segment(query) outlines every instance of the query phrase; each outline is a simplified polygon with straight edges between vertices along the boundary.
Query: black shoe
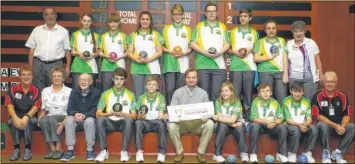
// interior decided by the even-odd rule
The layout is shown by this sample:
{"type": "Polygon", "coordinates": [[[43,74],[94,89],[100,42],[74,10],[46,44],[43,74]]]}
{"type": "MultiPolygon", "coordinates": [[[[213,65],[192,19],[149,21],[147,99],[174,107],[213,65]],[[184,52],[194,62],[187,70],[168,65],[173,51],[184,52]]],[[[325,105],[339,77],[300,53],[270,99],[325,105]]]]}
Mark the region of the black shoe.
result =
{"type": "Polygon", "coordinates": [[[20,150],[19,149],[15,149],[13,152],[13,153],[9,160],[11,161],[15,161],[19,159],[20,157],[20,150]]]}
{"type": "Polygon", "coordinates": [[[43,159],[52,159],[55,151],[49,151],[49,153],[43,157],[45,158],[43,159]]]}

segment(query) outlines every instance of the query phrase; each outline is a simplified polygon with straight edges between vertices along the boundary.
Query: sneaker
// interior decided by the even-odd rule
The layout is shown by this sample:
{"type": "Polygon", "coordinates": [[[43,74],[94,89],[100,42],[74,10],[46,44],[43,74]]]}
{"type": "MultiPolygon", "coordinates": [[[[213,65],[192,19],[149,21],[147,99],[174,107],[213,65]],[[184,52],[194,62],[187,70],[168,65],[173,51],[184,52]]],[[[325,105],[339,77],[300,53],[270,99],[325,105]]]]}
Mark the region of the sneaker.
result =
{"type": "Polygon", "coordinates": [[[258,159],[256,154],[252,153],[251,155],[250,153],[250,163],[258,163],[258,159]]]}
{"type": "Polygon", "coordinates": [[[342,154],[340,150],[336,149],[336,150],[332,152],[331,159],[336,161],[338,163],[347,163],[347,161],[343,159],[343,158],[342,154]]]}
{"type": "Polygon", "coordinates": [[[125,162],[129,161],[130,157],[130,156],[127,151],[121,151],[121,159],[120,157],[121,162],[125,162]]]}
{"type": "Polygon", "coordinates": [[[315,160],[312,156],[312,152],[308,151],[310,152],[303,153],[303,156],[304,154],[307,158],[308,163],[315,163],[315,160]]]}
{"type": "MultiPolygon", "coordinates": [[[[144,162],[144,158],[143,151],[142,150],[138,150],[136,154],[136,161],[139,162],[144,162]]],[[[121,151],[121,156],[122,156],[122,152],[121,151]]],[[[121,157],[121,162],[122,160],[122,159],[121,157]]]]}
{"type": "Polygon", "coordinates": [[[101,150],[103,151],[99,151],[101,152],[96,156],[95,161],[98,162],[102,162],[107,159],[109,158],[109,152],[106,150],[101,150]]]}
{"type": "Polygon", "coordinates": [[[19,159],[20,157],[20,150],[18,149],[14,149],[13,153],[9,160],[11,161],[15,161],[19,159]]]}
{"type": "Polygon", "coordinates": [[[225,162],[225,158],[224,157],[220,155],[216,156],[217,155],[213,154],[213,158],[211,158],[217,162],[217,163],[221,163],[225,162]]]}
{"type": "Polygon", "coordinates": [[[165,154],[158,153],[157,160],[158,164],[160,161],[160,163],[164,163],[165,161],[165,154]]]}
{"type": "Polygon", "coordinates": [[[289,152],[288,153],[288,161],[291,163],[296,163],[297,159],[297,158],[296,154],[289,152]]]}
{"type": "Polygon", "coordinates": [[[285,156],[281,154],[277,153],[276,158],[276,160],[282,162],[283,163],[287,163],[288,162],[288,158],[285,156]]]}
{"type": "Polygon", "coordinates": [[[74,151],[73,150],[69,150],[68,152],[64,154],[62,158],[59,160],[66,162],[70,161],[71,159],[75,158],[74,151]]]}
{"type": "Polygon", "coordinates": [[[55,151],[49,151],[47,155],[44,156],[44,159],[52,159],[54,152],[55,151]]]}
{"type": "Polygon", "coordinates": [[[328,150],[324,149],[322,155],[322,163],[331,163],[330,156],[330,150],[328,150]]]}
{"type": "Polygon", "coordinates": [[[88,161],[94,161],[95,159],[95,152],[93,151],[87,151],[87,156],[86,157],[88,161]]]}
{"type": "Polygon", "coordinates": [[[249,158],[248,153],[240,153],[240,157],[242,162],[249,162],[249,158]]]}
{"type": "Polygon", "coordinates": [[[32,153],[30,149],[25,149],[24,154],[23,160],[26,161],[33,159],[32,158],[32,153]]]}

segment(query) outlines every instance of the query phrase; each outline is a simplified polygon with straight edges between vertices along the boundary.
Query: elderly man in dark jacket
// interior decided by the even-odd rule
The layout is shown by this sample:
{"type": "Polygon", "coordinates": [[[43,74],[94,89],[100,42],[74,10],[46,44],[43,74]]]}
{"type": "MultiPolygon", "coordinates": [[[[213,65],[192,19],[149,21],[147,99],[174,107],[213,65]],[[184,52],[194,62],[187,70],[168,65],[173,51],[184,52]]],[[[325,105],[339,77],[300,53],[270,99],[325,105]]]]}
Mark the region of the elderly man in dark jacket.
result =
{"type": "Polygon", "coordinates": [[[96,118],[95,120],[97,107],[99,101],[100,95],[100,91],[96,88],[92,87],[93,80],[90,74],[84,73],[79,76],[79,88],[73,89],[70,95],[69,99],[67,112],[68,116],[65,124],[66,142],[68,148],[68,152],[60,159],[63,161],[68,161],[74,158],[74,147],[76,139],[75,134],[76,129],[84,129],[85,133],[85,137],[87,145],[87,160],[95,160],[95,154],[93,148],[95,142],[96,124],[95,126],[96,118]]]}

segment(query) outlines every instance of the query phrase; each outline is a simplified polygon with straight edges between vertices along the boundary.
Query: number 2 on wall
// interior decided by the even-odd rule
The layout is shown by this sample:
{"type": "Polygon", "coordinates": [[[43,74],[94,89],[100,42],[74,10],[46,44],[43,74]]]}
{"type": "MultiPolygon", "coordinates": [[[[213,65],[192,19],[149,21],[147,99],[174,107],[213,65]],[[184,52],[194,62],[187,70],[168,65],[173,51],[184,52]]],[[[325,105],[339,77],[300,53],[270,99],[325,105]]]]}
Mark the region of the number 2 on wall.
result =
{"type": "Polygon", "coordinates": [[[232,22],[232,17],[231,16],[227,16],[227,24],[231,24],[232,22]]]}

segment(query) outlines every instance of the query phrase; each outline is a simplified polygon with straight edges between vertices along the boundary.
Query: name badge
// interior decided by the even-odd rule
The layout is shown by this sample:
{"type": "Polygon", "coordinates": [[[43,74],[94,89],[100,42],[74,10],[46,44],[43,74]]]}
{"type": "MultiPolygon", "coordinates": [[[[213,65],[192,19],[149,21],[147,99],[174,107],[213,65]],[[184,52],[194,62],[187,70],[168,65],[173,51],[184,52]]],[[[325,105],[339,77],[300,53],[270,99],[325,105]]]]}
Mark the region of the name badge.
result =
{"type": "Polygon", "coordinates": [[[328,101],[321,101],[321,107],[329,106],[328,105],[328,101]]]}
{"type": "Polygon", "coordinates": [[[335,110],[334,106],[330,105],[329,108],[329,115],[331,116],[335,115],[335,110]]]}

